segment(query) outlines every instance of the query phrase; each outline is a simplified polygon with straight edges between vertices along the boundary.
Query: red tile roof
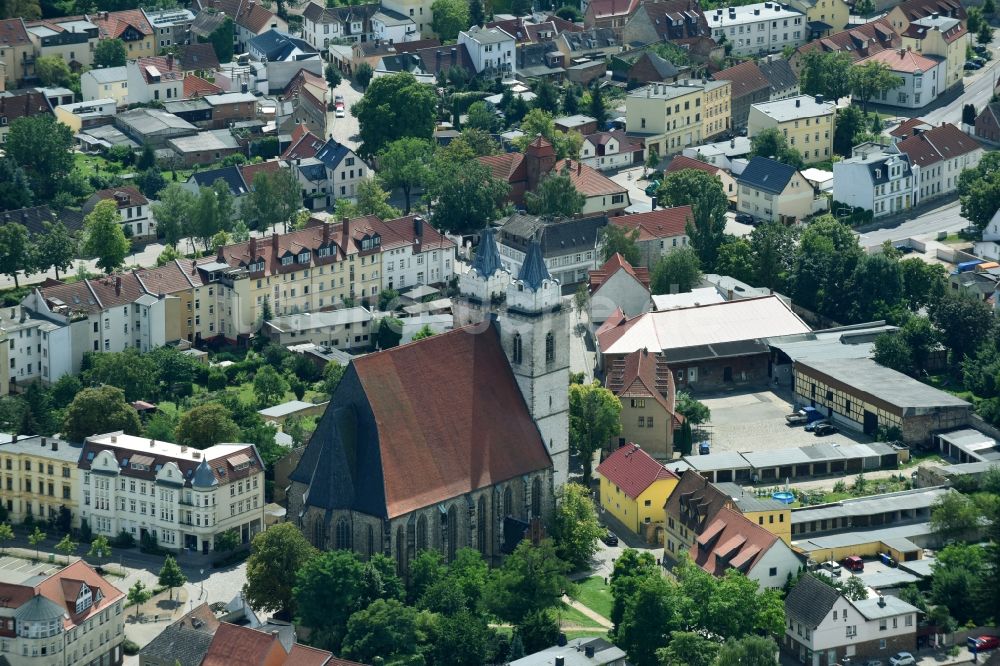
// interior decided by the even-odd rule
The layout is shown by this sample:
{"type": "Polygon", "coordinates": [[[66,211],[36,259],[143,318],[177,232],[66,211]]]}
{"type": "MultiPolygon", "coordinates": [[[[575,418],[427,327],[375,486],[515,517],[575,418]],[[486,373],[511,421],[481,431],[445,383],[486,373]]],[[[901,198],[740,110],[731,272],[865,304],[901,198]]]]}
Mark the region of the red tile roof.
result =
{"type": "Polygon", "coordinates": [[[551,461],[515,379],[496,328],[476,324],[382,352],[366,355],[352,361],[377,426],[387,515],[391,518],[551,466],[551,461]]]}
{"type": "Polygon", "coordinates": [[[227,623],[222,623],[217,630],[201,666],[256,666],[271,663],[282,664],[286,655],[278,636],[227,623]]]}
{"type": "Polygon", "coordinates": [[[180,64],[180,67],[186,71],[192,71],[197,70],[201,71],[218,69],[220,63],[216,54],[213,44],[209,43],[195,43],[184,45],[179,47],[177,58],[180,64]]]}
{"type": "Polygon", "coordinates": [[[223,92],[222,88],[198,76],[192,74],[185,77],[183,84],[183,93],[184,97],[189,99],[209,95],[219,94],[223,92]]]}
{"type": "Polygon", "coordinates": [[[628,229],[639,229],[638,242],[681,236],[685,235],[687,222],[693,220],[693,213],[690,206],[680,206],[672,208],[661,209],[649,212],[615,217],[610,220],[612,224],[628,229]]]}
{"type": "Polygon", "coordinates": [[[6,120],[5,124],[9,125],[19,118],[43,114],[52,114],[52,111],[44,94],[36,91],[11,92],[6,95],[0,95],[0,117],[6,120]]]}
{"type": "Polygon", "coordinates": [[[332,657],[332,653],[322,650],[296,643],[290,651],[284,663],[284,666],[361,666],[363,665],[338,659],[332,657]]]}
{"type": "Polygon", "coordinates": [[[899,47],[902,39],[896,33],[887,19],[883,17],[874,21],[851,28],[805,44],[796,49],[796,54],[800,55],[815,49],[820,49],[824,51],[841,51],[848,52],[855,61],[859,59],[886,49],[899,47]]]}
{"type": "Polygon", "coordinates": [[[196,262],[184,260],[175,260],[155,268],[143,268],[132,271],[143,288],[149,293],[156,295],[168,295],[204,285],[200,272],[196,268],[196,262]]]}
{"type": "Polygon", "coordinates": [[[596,469],[596,473],[618,486],[629,498],[636,499],[656,481],[667,479],[678,479],[676,474],[662,465],[634,443],[629,443],[619,448],[606,458],[596,469]]]}
{"type": "Polygon", "coordinates": [[[725,507],[736,508],[732,498],[717,488],[695,470],[687,470],[682,473],[678,484],[665,503],[665,511],[668,516],[673,518],[682,525],[699,534],[709,526],[719,511],[725,507]]]}
{"type": "Polygon", "coordinates": [[[687,169],[693,169],[705,172],[715,176],[720,170],[717,166],[692,158],[681,155],[676,155],[670,162],[668,166],[664,169],[664,173],[672,173],[687,169]]]}
{"type": "Polygon", "coordinates": [[[84,207],[85,211],[91,211],[98,201],[109,200],[115,201],[119,209],[129,207],[149,204],[149,200],[136,188],[132,186],[121,186],[123,187],[112,188],[96,191],[88,200],[84,207]]]}
{"type": "MultiPolygon", "coordinates": [[[[578,160],[562,159],[554,165],[553,172],[560,174],[566,172],[577,191],[587,197],[627,193],[627,189],[611,180],[595,169],[582,163],[578,160]]],[[[628,203],[623,203],[621,207],[625,208],[628,203]]]]}
{"type": "Polygon", "coordinates": [[[716,80],[728,80],[732,82],[731,93],[733,98],[739,98],[770,87],[770,83],[754,61],[750,60],[717,72],[712,76],[716,80]]]}
{"type": "Polygon", "coordinates": [[[238,24],[256,34],[260,34],[265,28],[269,27],[276,16],[275,14],[261,5],[260,3],[248,1],[243,7],[241,11],[234,21],[238,24]]]}
{"type": "Polygon", "coordinates": [[[137,59],[135,63],[147,84],[156,82],[150,68],[155,68],[158,72],[160,77],[159,81],[176,80],[180,80],[184,78],[184,72],[180,65],[180,61],[171,55],[165,56],[152,56],[137,59]]]}
{"type": "Polygon", "coordinates": [[[723,576],[728,569],[733,568],[745,574],[749,572],[774,544],[780,540],[778,537],[731,508],[721,508],[705,531],[713,534],[703,543],[696,542],[690,549],[690,554],[694,562],[707,572],[716,576],[723,576]]]}
{"type": "Polygon", "coordinates": [[[648,289],[649,288],[650,278],[648,269],[644,267],[633,267],[621,254],[616,252],[606,263],[596,270],[589,271],[589,277],[590,291],[593,293],[614,274],[620,270],[623,270],[648,289]]]}
{"type": "Polygon", "coordinates": [[[983,147],[976,139],[966,134],[950,123],[944,123],[938,127],[914,135],[899,142],[896,147],[902,152],[909,156],[913,164],[923,167],[970,153],[983,147]]]}
{"type": "Polygon", "coordinates": [[[906,136],[911,136],[915,127],[925,126],[930,127],[928,123],[921,118],[910,118],[905,121],[890,131],[890,135],[899,138],[906,136]]]}
{"type": "Polygon", "coordinates": [[[35,591],[64,608],[68,616],[64,623],[67,629],[80,624],[95,616],[125,597],[125,594],[101,576],[88,564],[82,560],[78,560],[36,585],[35,591]],[[91,605],[80,613],[76,613],[76,601],[81,588],[85,585],[90,588],[93,600],[91,605]]]}
{"type": "Polygon", "coordinates": [[[922,55],[909,49],[887,49],[856,61],[855,65],[861,65],[871,62],[880,62],[886,64],[893,72],[913,73],[918,71],[926,72],[937,66],[940,61],[922,55]]]}
{"type": "Polygon", "coordinates": [[[271,160],[254,164],[242,165],[238,167],[243,178],[248,187],[253,188],[255,179],[260,175],[264,173],[272,175],[278,172],[282,168],[279,160],[271,160]]]}
{"type": "Polygon", "coordinates": [[[528,177],[524,164],[524,154],[519,152],[512,152],[495,155],[479,157],[478,161],[485,166],[489,168],[493,177],[499,180],[510,183],[524,180],[528,177]]]}
{"type": "Polygon", "coordinates": [[[643,349],[631,353],[622,358],[613,360],[608,370],[605,386],[619,398],[647,398],[656,400],[671,417],[676,425],[683,421],[683,417],[675,412],[675,387],[672,373],[664,358],[643,349]]]}
{"type": "Polygon", "coordinates": [[[98,12],[89,16],[90,20],[98,26],[101,38],[120,38],[125,31],[130,27],[134,28],[145,36],[153,35],[153,30],[142,10],[136,9],[111,12],[98,12]]]}
{"type": "Polygon", "coordinates": [[[621,16],[627,16],[633,13],[639,5],[639,0],[592,0],[588,8],[588,14],[592,13],[595,18],[605,18],[621,16]]]}
{"type": "Polygon", "coordinates": [[[308,126],[304,124],[300,124],[293,129],[292,136],[292,142],[283,154],[281,155],[281,159],[288,160],[309,158],[315,156],[325,143],[324,140],[309,131],[308,126]]]}
{"type": "Polygon", "coordinates": [[[968,18],[961,0],[906,0],[898,6],[906,18],[911,21],[916,19],[929,17],[936,13],[942,16],[949,16],[964,21],[968,18]]]}
{"type": "MultiPolygon", "coordinates": [[[[959,21],[952,27],[942,33],[942,37],[946,43],[951,43],[967,34],[967,28],[959,21]]],[[[925,26],[915,23],[911,23],[907,29],[902,34],[902,36],[914,39],[925,39],[930,30],[925,26]]]]}
{"type": "MultiPolygon", "coordinates": [[[[26,46],[30,44],[30,39],[23,20],[20,18],[10,18],[8,19],[0,20],[0,46],[11,47],[26,46]]],[[[7,65],[13,67],[15,63],[11,62],[7,65]]]]}

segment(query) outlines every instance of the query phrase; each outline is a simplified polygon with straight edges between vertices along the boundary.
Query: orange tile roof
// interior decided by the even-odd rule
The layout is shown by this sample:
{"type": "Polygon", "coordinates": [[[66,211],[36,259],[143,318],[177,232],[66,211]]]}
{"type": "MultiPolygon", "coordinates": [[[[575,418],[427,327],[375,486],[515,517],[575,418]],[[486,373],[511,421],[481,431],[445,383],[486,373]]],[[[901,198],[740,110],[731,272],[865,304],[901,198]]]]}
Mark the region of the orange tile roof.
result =
{"type": "Polygon", "coordinates": [[[636,499],[656,481],[661,480],[678,478],[676,474],[665,467],[634,443],[629,443],[619,448],[606,458],[596,469],[596,473],[618,486],[629,498],[636,499]]]}
{"type": "Polygon", "coordinates": [[[587,197],[627,193],[627,189],[608,178],[595,169],[584,164],[578,160],[563,159],[556,163],[552,172],[560,174],[566,172],[577,191],[587,197]]]}
{"type": "Polygon", "coordinates": [[[669,164],[664,170],[665,173],[671,173],[687,169],[693,169],[703,171],[712,175],[717,174],[721,170],[717,166],[692,158],[681,155],[677,155],[671,160],[669,164]]]}
{"type": "Polygon", "coordinates": [[[244,180],[248,187],[253,188],[254,180],[263,173],[267,173],[272,175],[276,173],[282,168],[278,160],[271,160],[270,161],[262,162],[255,164],[242,165],[238,167],[244,180]]]}
{"type": "Polygon", "coordinates": [[[649,288],[650,278],[648,269],[644,267],[634,267],[619,253],[615,253],[606,263],[596,270],[589,271],[591,293],[595,292],[606,280],[619,270],[623,270],[630,275],[648,289],[649,288]]]}
{"type": "Polygon", "coordinates": [[[145,36],[153,35],[153,30],[142,10],[137,9],[112,12],[98,12],[89,16],[90,20],[98,26],[101,38],[119,38],[130,27],[134,28],[145,36]]]}
{"type": "Polygon", "coordinates": [[[221,623],[215,633],[201,666],[255,666],[267,664],[282,664],[287,654],[277,636],[252,629],[227,623],[221,623]]]}
{"type": "Polygon", "coordinates": [[[863,65],[870,62],[880,62],[886,64],[893,72],[913,73],[918,71],[923,72],[929,71],[938,65],[940,61],[929,58],[909,49],[887,49],[857,61],[854,65],[863,65]]]}
{"type": "Polygon", "coordinates": [[[22,46],[26,46],[30,44],[30,39],[24,23],[21,18],[11,18],[0,20],[0,46],[13,47],[22,46]]]}
{"type": "Polygon", "coordinates": [[[729,80],[732,84],[731,92],[732,98],[739,98],[770,87],[770,82],[763,74],[756,62],[750,60],[726,69],[721,70],[715,73],[712,78],[717,81],[722,80],[729,80]]]}
{"type": "Polygon", "coordinates": [[[88,564],[82,560],[78,560],[38,584],[35,589],[36,593],[44,596],[66,610],[65,628],[70,628],[88,620],[124,598],[125,594],[101,576],[88,564]],[[83,584],[90,588],[93,601],[91,605],[80,613],[76,613],[76,603],[78,594],[83,584]]]}
{"type": "Polygon", "coordinates": [[[701,543],[697,541],[690,548],[691,559],[705,571],[715,576],[723,576],[728,569],[732,568],[747,574],[780,538],[731,508],[723,507],[717,512],[705,531],[712,535],[701,543]]]}
{"type": "Polygon", "coordinates": [[[184,97],[189,99],[203,96],[219,94],[223,92],[222,88],[202,78],[192,74],[185,77],[183,84],[183,93],[184,97]]]}
{"type": "Polygon", "coordinates": [[[629,230],[638,228],[639,232],[638,242],[647,241],[685,235],[686,223],[694,218],[691,206],[681,206],[642,213],[620,216],[610,219],[611,223],[629,230]]]}
{"type": "Polygon", "coordinates": [[[630,353],[623,358],[613,360],[607,372],[606,387],[620,398],[646,398],[655,400],[671,417],[675,428],[683,422],[683,416],[676,412],[675,403],[675,386],[673,376],[665,359],[644,349],[630,353]]]}
{"type": "Polygon", "coordinates": [[[479,157],[478,161],[485,166],[490,169],[492,177],[508,183],[521,181],[526,179],[526,172],[524,166],[524,153],[516,152],[495,155],[479,157]]]}

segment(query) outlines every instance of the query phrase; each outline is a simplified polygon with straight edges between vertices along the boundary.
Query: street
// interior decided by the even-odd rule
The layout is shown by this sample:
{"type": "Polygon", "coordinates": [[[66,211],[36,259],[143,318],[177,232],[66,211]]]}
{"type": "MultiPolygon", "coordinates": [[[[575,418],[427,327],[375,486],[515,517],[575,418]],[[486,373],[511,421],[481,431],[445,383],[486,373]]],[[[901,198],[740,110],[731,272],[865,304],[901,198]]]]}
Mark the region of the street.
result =
{"type": "Polygon", "coordinates": [[[1000,52],[996,44],[996,30],[994,30],[994,41],[989,47],[994,59],[988,61],[985,67],[964,78],[964,91],[958,96],[940,107],[921,113],[915,113],[914,117],[919,116],[935,127],[943,122],[949,122],[961,128],[962,109],[965,104],[972,104],[979,112],[989,101],[995,88],[1000,70],[1000,52]]]}
{"type": "Polygon", "coordinates": [[[965,227],[970,223],[960,216],[960,205],[958,201],[944,202],[914,218],[881,228],[861,233],[859,239],[862,246],[867,247],[879,245],[887,240],[891,242],[913,237],[933,237],[942,231],[953,233],[965,227]]]}

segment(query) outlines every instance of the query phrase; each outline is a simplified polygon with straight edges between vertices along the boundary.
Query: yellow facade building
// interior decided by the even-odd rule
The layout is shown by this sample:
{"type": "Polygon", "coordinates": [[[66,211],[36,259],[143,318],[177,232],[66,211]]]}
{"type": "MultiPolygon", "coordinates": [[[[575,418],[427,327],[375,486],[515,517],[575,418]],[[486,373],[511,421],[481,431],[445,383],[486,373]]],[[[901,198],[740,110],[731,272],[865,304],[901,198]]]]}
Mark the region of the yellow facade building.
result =
{"type": "MultiPolygon", "coordinates": [[[[958,18],[934,15],[909,22],[908,27],[901,32],[902,46],[926,56],[934,56],[945,58],[946,62],[945,82],[938,92],[941,93],[951,88],[963,80],[966,51],[970,41],[968,30],[958,18]]],[[[899,12],[898,7],[892,12],[899,12]]]]}
{"type": "Polygon", "coordinates": [[[789,4],[792,8],[804,13],[811,30],[811,36],[815,38],[824,37],[833,32],[844,30],[849,22],[850,8],[845,0],[790,0],[789,4]],[[824,29],[824,25],[829,27],[824,29]]]}
{"type": "Polygon", "coordinates": [[[683,148],[701,144],[708,138],[726,131],[731,126],[731,81],[716,81],[682,80],[672,84],[656,83],[631,91],[626,100],[626,125],[629,132],[643,137],[648,150],[661,156],[682,152],[683,148]]]}
{"type": "Polygon", "coordinates": [[[57,517],[64,506],[71,515],[71,526],[80,527],[78,500],[80,495],[78,461],[83,447],[56,438],[35,436],[27,437],[3,435],[4,440],[0,445],[0,484],[4,505],[8,512],[12,523],[23,523],[30,514],[35,521],[42,521],[57,517]]]}
{"type": "Polygon", "coordinates": [[[606,458],[596,470],[600,483],[600,495],[601,507],[628,529],[657,543],[661,540],[656,532],[662,529],[664,504],[678,483],[679,477],[636,445],[630,443],[619,448],[606,458]]]}
{"type": "Polygon", "coordinates": [[[807,165],[832,159],[836,108],[836,102],[825,100],[820,96],[801,95],[782,100],[751,105],[748,120],[748,135],[751,139],[762,131],[774,128],[781,132],[791,147],[798,150],[807,165]]]}
{"type": "Polygon", "coordinates": [[[787,505],[780,502],[768,496],[758,496],[748,492],[738,485],[733,483],[715,483],[714,487],[723,493],[729,496],[738,511],[745,517],[778,537],[787,544],[791,544],[791,508],[787,505]]]}

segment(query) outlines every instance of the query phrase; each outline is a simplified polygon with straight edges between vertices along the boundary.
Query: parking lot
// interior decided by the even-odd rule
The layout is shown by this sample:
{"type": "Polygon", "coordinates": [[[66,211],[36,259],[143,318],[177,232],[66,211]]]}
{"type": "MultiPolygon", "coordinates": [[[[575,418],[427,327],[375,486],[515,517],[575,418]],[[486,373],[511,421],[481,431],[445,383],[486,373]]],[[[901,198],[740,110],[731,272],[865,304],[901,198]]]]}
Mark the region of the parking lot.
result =
{"type": "Polygon", "coordinates": [[[764,390],[759,392],[735,393],[699,399],[711,409],[711,420],[708,427],[713,452],[736,452],[759,451],[808,446],[820,442],[831,444],[848,444],[868,442],[872,440],[859,432],[842,430],[834,434],[823,437],[817,437],[800,426],[790,427],[784,417],[792,411],[792,405],[786,397],[771,390],[764,390]]]}
{"type": "Polygon", "coordinates": [[[334,111],[329,111],[327,115],[327,123],[328,131],[336,141],[352,149],[356,149],[360,145],[359,128],[358,120],[350,112],[352,107],[363,95],[362,91],[353,85],[345,78],[340,85],[328,92],[328,101],[332,102],[337,94],[344,96],[346,114],[344,118],[337,118],[334,111]]]}
{"type": "Polygon", "coordinates": [[[59,570],[63,565],[65,558],[59,557],[60,564],[51,563],[47,561],[48,553],[41,552],[42,561],[36,563],[29,560],[7,556],[0,557],[0,583],[11,584],[22,584],[30,578],[37,576],[46,576],[59,570]]]}

